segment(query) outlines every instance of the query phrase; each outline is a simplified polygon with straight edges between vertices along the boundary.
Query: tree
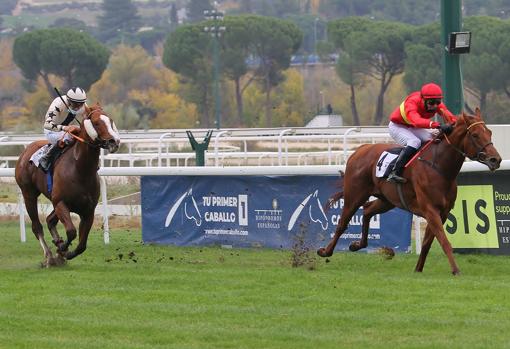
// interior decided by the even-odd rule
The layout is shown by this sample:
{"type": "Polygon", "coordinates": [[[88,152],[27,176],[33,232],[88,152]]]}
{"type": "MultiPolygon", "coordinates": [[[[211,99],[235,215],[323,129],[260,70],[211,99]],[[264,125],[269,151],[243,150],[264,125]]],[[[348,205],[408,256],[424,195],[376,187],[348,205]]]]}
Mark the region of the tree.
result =
{"type": "Polygon", "coordinates": [[[186,8],[188,22],[193,23],[199,22],[204,20],[204,11],[209,10],[213,8],[209,0],[190,0],[186,8]]]}
{"type": "MultiPolygon", "coordinates": [[[[329,37],[335,44],[339,48],[345,47],[350,42],[350,45],[355,45],[357,49],[351,49],[353,57],[349,57],[353,64],[360,66],[364,65],[363,71],[359,71],[364,75],[369,76],[379,81],[379,89],[373,121],[374,125],[380,125],[384,116],[384,97],[387,90],[394,77],[403,72],[405,64],[405,46],[407,42],[411,40],[411,30],[410,26],[399,23],[386,22],[382,21],[372,21],[362,18],[346,18],[340,20],[334,21],[329,25],[330,33],[329,37]],[[347,40],[351,34],[354,42],[347,40]]],[[[349,75],[343,77],[349,80],[349,75]]]]}
{"type": "Polygon", "coordinates": [[[379,93],[377,99],[376,109],[374,115],[374,125],[381,125],[384,115],[384,96],[393,78],[397,75],[403,72],[405,65],[405,44],[410,38],[410,28],[406,25],[398,23],[386,22],[378,22],[371,26],[372,31],[363,33],[363,38],[359,41],[367,43],[365,45],[370,53],[370,57],[368,61],[370,69],[367,73],[380,82],[379,93]]]}
{"type": "Polygon", "coordinates": [[[290,66],[291,56],[299,49],[302,39],[302,32],[295,24],[289,21],[259,16],[254,19],[252,50],[253,55],[257,58],[259,63],[256,72],[262,87],[265,93],[266,127],[273,126],[272,116],[271,93],[272,89],[284,80],[282,72],[290,66]]]}
{"type": "MultiPolygon", "coordinates": [[[[289,67],[291,55],[298,50],[303,34],[293,22],[259,16],[226,17],[224,24],[227,28],[224,38],[222,36],[221,58],[223,73],[235,82],[237,108],[239,124],[243,124],[242,92],[253,81],[259,82],[265,91],[266,124],[271,126],[271,90],[284,80],[282,71],[289,67]],[[246,63],[250,59],[255,63],[249,68],[246,63]],[[247,79],[242,86],[243,77],[247,79]]],[[[203,27],[209,22],[203,22],[198,24],[179,27],[175,32],[171,33],[166,41],[163,62],[169,68],[187,78],[195,88],[187,95],[188,100],[196,103],[202,118],[202,125],[206,126],[210,125],[209,112],[211,103],[210,86],[212,82],[212,74],[213,64],[210,49],[212,42],[210,36],[203,32],[203,27]]]]}
{"type": "Polygon", "coordinates": [[[357,126],[361,125],[361,123],[357,108],[356,99],[356,88],[362,86],[364,79],[364,72],[367,71],[367,63],[366,58],[362,56],[363,50],[358,41],[356,35],[349,35],[344,41],[344,45],[343,49],[340,53],[336,67],[336,71],[341,80],[348,84],[350,89],[350,105],[353,125],[357,126]]]}
{"type": "Polygon", "coordinates": [[[359,31],[366,31],[371,24],[369,20],[361,17],[350,17],[342,20],[332,21],[328,25],[329,38],[339,50],[339,59],[336,66],[336,72],[342,81],[349,85],[350,91],[350,106],[353,124],[357,126],[361,124],[357,108],[356,99],[356,88],[362,85],[364,77],[369,69],[368,64],[369,54],[363,46],[364,43],[358,41],[359,31]]]}
{"type": "Polygon", "coordinates": [[[139,46],[132,47],[125,45],[119,45],[113,51],[107,68],[99,81],[94,84],[88,94],[91,99],[101,102],[117,123],[118,127],[129,128],[145,128],[152,127],[167,128],[186,127],[186,120],[188,127],[195,124],[196,111],[193,105],[185,103],[178,95],[181,88],[176,74],[162,66],[155,58],[148,55],[146,51],[139,46]]]}
{"type": "Polygon", "coordinates": [[[465,79],[466,88],[478,98],[480,109],[484,112],[487,106],[487,96],[492,91],[498,91],[506,92],[509,97],[508,81],[510,78],[510,59],[508,55],[510,52],[510,25],[505,21],[492,17],[479,16],[466,18],[464,25],[465,29],[473,32],[476,38],[473,42],[470,53],[467,57],[463,57],[463,75],[465,79]]]}
{"type": "Polygon", "coordinates": [[[212,81],[212,64],[208,50],[211,42],[210,36],[203,32],[203,25],[185,25],[179,27],[169,35],[165,43],[163,57],[163,62],[166,67],[181,75],[190,82],[191,87],[186,94],[185,99],[196,104],[200,117],[200,126],[209,128],[211,124],[210,115],[211,97],[209,92],[212,81]]]}
{"type": "Polygon", "coordinates": [[[29,80],[36,80],[39,76],[43,78],[50,95],[53,95],[53,88],[50,79],[50,73],[60,77],[64,80],[64,89],[77,85],[88,90],[92,84],[100,78],[108,63],[109,51],[102,45],[89,35],[70,29],[42,29],[21,35],[16,38],[13,48],[13,60],[21,70],[25,78],[29,80]]]}
{"type": "Polygon", "coordinates": [[[121,42],[125,35],[130,35],[135,33],[141,26],[141,20],[136,7],[132,0],[103,0],[102,6],[103,14],[98,18],[99,36],[103,41],[109,41],[116,37],[120,34],[122,37],[121,42]]]}
{"type": "Polygon", "coordinates": [[[433,82],[441,84],[442,74],[441,65],[442,67],[442,50],[440,36],[440,27],[439,23],[434,23],[417,27],[413,30],[411,41],[406,44],[406,60],[403,79],[406,86],[407,92],[419,90],[424,83],[433,82]]]}
{"type": "Polygon", "coordinates": [[[87,26],[85,22],[74,18],[60,17],[55,20],[53,24],[50,25],[50,27],[61,28],[69,28],[77,30],[87,31],[87,26]]]}

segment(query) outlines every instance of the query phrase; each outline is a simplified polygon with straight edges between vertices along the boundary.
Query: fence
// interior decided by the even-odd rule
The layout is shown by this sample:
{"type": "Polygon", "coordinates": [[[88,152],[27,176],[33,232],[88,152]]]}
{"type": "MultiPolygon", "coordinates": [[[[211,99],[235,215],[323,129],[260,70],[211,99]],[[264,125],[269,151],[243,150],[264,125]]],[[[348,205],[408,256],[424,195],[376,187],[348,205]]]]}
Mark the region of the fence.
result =
{"type": "MultiPolygon", "coordinates": [[[[211,175],[222,176],[239,176],[262,175],[272,176],[285,175],[334,175],[339,174],[339,171],[344,170],[344,166],[324,165],[317,165],[313,166],[248,166],[226,167],[137,167],[111,168],[105,167],[100,169],[99,173],[101,180],[101,203],[95,212],[103,215],[104,237],[104,242],[109,244],[109,228],[108,219],[109,213],[107,201],[107,187],[104,177],[109,176],[134,176],[157,175],[161,176],[168,175],[197,176],[211,175]]],[[[21,194],[20,193],[18,205],[20,220],[20,233],[21,241],[26,241],[25,218],[25,211],[21,194]]],[[[476,162],[465,162],[462,167],[461,172],[486,172],[488,167],[476,162]]],[[[416,251],[421,251],[421,245],[420,218],[414,216],[415,230],[416,251]]],[[[14,177],[14,169],[10,168],[0,168],[0,177],[14,177]]],[[[501,164],[500,170],[510,170],[510,160],[504,160],[501,164]]]]}

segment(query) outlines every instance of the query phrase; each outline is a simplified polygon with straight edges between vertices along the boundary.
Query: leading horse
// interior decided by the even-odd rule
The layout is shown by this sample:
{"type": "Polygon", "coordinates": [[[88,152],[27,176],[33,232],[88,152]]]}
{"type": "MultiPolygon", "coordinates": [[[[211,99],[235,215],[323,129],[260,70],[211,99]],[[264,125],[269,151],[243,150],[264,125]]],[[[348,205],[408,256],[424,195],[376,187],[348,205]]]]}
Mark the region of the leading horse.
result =
{"type": "Polygon", "coordinates": [[[493,172],[500,166],[501,158],[491,140],[492,134],[483,120],[479,109],[477,108],[474,115],[461,114],[458,118],[453,131],[450,135],[443,134],[422,151],[419,158],[412,162],[403,173],[407,180],[406,184],[395,184],[375,176],[375,168],[382,152],[396,146],[389,144],[363,145],[354,152],[347,162],[343,184],[343,191],[336,194],[331,200],[334,201],[344,197],[343,211],[334,235],[327,247],[318,249],[317,253],[323,257],[331,256],[339,238],[346,229],[351,218],[359,207],[363,205],[362,239],[351,243],[350,250],[355,251],[366,247],[370,220],[372,216],[385,212],[395,207],[404,209],[424,218],[427,224],[421,251],[415,270],[422,273],[426,258],[434,238],[437,239],[448,259],[453,275],[461,273],[454,259],[452,248],[445,234],[443,227],[449,212],[454,206],[457,193],[456,178],[466,157],[486,165],[493,172]],[[377,197],[375,201],[368,201],[370,196],[377,197]]]}
{"type": "Polygon", "coordinates": [[[62,258],[71,259],[85,251],[89,232],[93,224],[95,208],[98,202],[100,189],[98,173],[100,149],[107,149],[111,152],[115,152],[119,149],[120,139],[117,129],[113,121],[105,114],[100,105],[96,105],[91,107],[85,106],[85,115],[82,126],[75,137],[77,141],[67,149],[53,164],[53,187],[50,193],[47,183],[47,175],[30,161],[31,156],[40,148],[45,145],[48,141],[37,141],[30,144],[20,155],[15,170],[15,178],[22,192],[28,214],[32,222],[32,231],[38,240],[44,252],[45,260],[44,265],[48,266],[61,263],[62,258]],[[44,233],[38,214],[37,199],[41,193],[51,201],[54,209],[46,218],[47,225],[57,249],[59,258],[55,258],[44,239],[44,233]],[[69,252],[68,248],[77,235],[77,230],[71,219],[71,212],[78,214],[80,218],[79,229],[79,242],[74,250],[69,252]],[[63,223],[67,237],[66,241],[61,239],[56,228],[58,221],[63,223]]]}

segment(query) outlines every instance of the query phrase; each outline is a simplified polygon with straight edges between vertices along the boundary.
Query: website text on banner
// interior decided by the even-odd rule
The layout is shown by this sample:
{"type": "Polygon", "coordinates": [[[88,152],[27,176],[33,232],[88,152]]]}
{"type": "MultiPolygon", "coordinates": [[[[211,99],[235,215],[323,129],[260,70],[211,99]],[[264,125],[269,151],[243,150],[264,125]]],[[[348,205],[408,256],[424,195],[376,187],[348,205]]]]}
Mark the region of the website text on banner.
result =
{"type": "MultiPolygon", "coordinates": [[[[230,245],[237,247],[262,247],[290,249],[298,239],[304,239],[308,246],[315,248],[328,241],[335,230],[343,203],[342,199],[327,211],[324,207],[330,197],[337,191],[338,176],[306,176],[242,176],[143,176],[141,180],[142,198],[142,233],[144,242],[181,245],[209,245],[213,244],[230,245]]],[[[370,223],[369,240],[369,251],[386,245],[399,252],[409,252],[412,214],[399,209],[394,209],[382,215],[374,216],[370,223]]],[[[342,237],[336,249],[347,250],[350,242],[360,239],[362,214],[361,208],[351,221],[349,229],[342,237]]]]}

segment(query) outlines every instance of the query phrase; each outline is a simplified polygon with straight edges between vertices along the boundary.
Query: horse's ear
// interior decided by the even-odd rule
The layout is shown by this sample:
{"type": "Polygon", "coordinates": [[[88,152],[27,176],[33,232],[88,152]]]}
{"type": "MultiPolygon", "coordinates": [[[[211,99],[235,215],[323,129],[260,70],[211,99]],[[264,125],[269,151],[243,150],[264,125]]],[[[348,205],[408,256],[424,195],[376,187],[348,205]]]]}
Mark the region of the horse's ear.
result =
{"type": "Polygon", "coordinates": [[[95,106],[100,107],[101,107],[100,103],[97,101],[95,105],[95,106]]]}
{"type": "Polygon", "coordinates": [[[478,117],[481,117],[481,109],[480,111],[479,107],[476,107],[475,111],[475,115],[478,117]]]}

